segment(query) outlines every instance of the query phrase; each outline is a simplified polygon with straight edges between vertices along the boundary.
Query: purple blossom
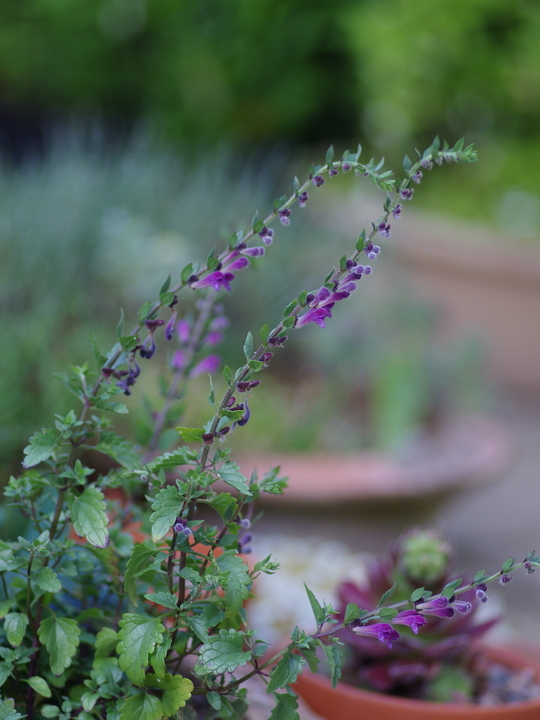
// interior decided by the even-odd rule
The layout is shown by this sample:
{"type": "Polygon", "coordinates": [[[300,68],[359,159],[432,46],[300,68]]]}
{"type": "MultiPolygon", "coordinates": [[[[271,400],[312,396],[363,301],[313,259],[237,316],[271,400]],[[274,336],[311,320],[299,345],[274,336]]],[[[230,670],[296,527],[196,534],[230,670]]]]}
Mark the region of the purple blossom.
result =
{"type": "Polygon", "coordinates": [[[319,187],[323,185],[325,181],[322,175],[316,175],[312,178],[311,182],[315,187],[319,187]]]}
{"type": "Polygon", "coordinates": [[[431,159],[427,158],[423,160],[422,159],[421,164],[424,169],[431,170],[433,166],[433,163],[431,159]]]}
{"type": "Polygon", "coordinates": [[[278,211],[278,216],[280,221],[282,225],[286,226],[290,225],[290,217],[291,213],[290,209],[286,208],[278,211]]]}
{"type": "Polygon", "coordinates": [[[322,328],[326,328],[325,319],[332,316],[329,308],[325,307],[311,309],[302,316],[298,318],[295,328],[298,329],[313,321],[322,328]]]}
{"type": "Polygon", "coordinates": [[[329,176],[332,177],[337,175],[338,174],[338,170],[336,168],[332,167],[329,171],[329,176]]]}
{"type": "Polygon", "coordinates": [[[313,308],[317,307],[325,302],[332,295],[331,291],[327,288],[323,286],[318,291],[315,295],[314,294],[309,302],[309,306],[313,308]]]}
{"type": "Polygon", "coordinates": [[[367,275],[371,274],[372,270],[371,266],[367,265],[363,267],[365,268],[364,269],[363,273],[366,275],[367,275]]]}
{"type": "Polygon", "coordinates": [[[342,170],[344,173],[350,171],[352,166],[348,163],[344,162],[342,164],[342,170]]]}
{"type": "Polygon", "coordinates": [[[455,613],[453,608],[450,605],[448,598],[442,596],[438,596],[425,602],[418,603],[416,606],[416,610],[424,614],[442,618],[447,617],[453,617],[455,613]]]}
{"type": "Polygon", "coordinates": [[[226,329],[229,325],[229,321],[227,317],[223,315],[219,315],[212,320],[210,324],[210,330],[219,330],[226,329]]]}
{"type": "Polygon", "coordinates": [[[214,435],[211,433],[206,433],[202,435],[203,444],[207,445],[211,445],[213,443],[214,439],[214,435]]]}
{"type": "Polygon", "coordinates": [[[241,381],[236,384],[236,388],[238,392],[245,392],[256,387],[260,384],[260,380],[254,380],[252,381],[241,381]]]}
{"type": "Polygon", "coordinates": [[[413,610],[407,610],[398,613],[392,621],[393,623],[406,625],[410,627],[416,635],[418,632],[418,628],[426,624],[427,620],[423,616],[417,612],[413,610]]]}
{"type": "Polygon", "coordinates": [[[455,600],[451,602],[452,607],[458,612],[462,614],[466,614],[470,612],[472,608],[471,603],[461,600],[455,600]]]}
{"type": "Polygon", "coordinates": [[[276,347],[280,347],[284,345],[288,338],[288,336],[283,336],[279,337],[273,337],[269,338],[268,343],[270,345],[276,347]]]}
{"type": "MultiPolygon", "coordinates": [[[[239,270],[244,268],[249,265],[249,260],[245,257],[238,257],[225,267],[223,267],[223,272],[225,275],[235,270],[239,270]]],[[[264,250],[261,247],[261,249],[264,254],[264,250]]],[[[261,254],[258,251],[257,254],[261,254]]],[[[243,252],[247,252],[247,250],[243,252]]]]}
{"type": "Polygon", "coordinates": [[[208,356],[202,360],[196,365],[193,368],[190,372],[190,377],[195,377],[201,374],[205,373],[212,374],[216,372],[221,362],[221,358],[217,354],[213,354],[208,356]]]}
{"type": "Polygon", "coordinates": [[[389,238],[391,235],[390,231],[391,227],[389,223],[381,222],[378,227],[378,231],[381,236],[384,237],[389,238]]]}
{"type": "Polygon", "coordinates": [[[267,228],[266,226],[258,233],[260,237],[265,245],[271,245],[273,241],[273,237],[274,233],[273,229],[267,228]]]}
{"type": "Polygon", "coordinates": [[[416,172],[411,176],[413,181],[418,184],[421,182],[423,175],[421,171],[419,170],[416,172]]]}
{"type": "Polygon", "coordinates": [[[251,413],[248,405],[247,398],[246,399],[244,403],[245,409],[244,414],[241,419],[236,422],[240,426],[245,426],[249,420],[251,415],[251,413]]]}
{"type": "Polygon", "coordinates": [[[206,335],[205,339],[205,343],[210,346],[214,346],[219,344],[222,341],[223,335],[221,332],[215,331],[211,331],[206,335]]]}
{"type": "Polygon", "coordinates": [[[251,522],[248,518],[245,518],[238,520],[238,523],[242,528],[247,529],[251,527],[251,522]]]}
{"type": "Polygon", "coordinates": [[[309,195],[307,191],[305,191],[299,195],[297,199],[299,207],[303,209],[306,205],[309,198],[309,195]]]}
{"type": "Polygon", "coordinates": [[[273,358],[273,353],[269,352],[265,352],[267,353],[263,353],[260,357],[260,361],[267,363],[273,358]]]}
{"type": "Polygon", "coordinates": [[[140,349],[140,356],[147,359],[151,358],[155,352],[156,348],[156,344],[154,338],[153,333],[151,331],[143,343],[140,349]]]}
{"type": "Polygon", "coordinates": [[[159,327],[165,324],[164,320],[157,318],[159,319],[152,319],[146,320],[144,324],[146,328],[152,332],[159,327]]]}
{"type": "Polygon", "coordinates": [[[499,583],[503,584],[507,584],[511,582],[513,579],[513,577],[505,573],[501,573],[499,580],[499,583]]]}
{"type": "Polygon", "coordinates": [[[181,349],[177,349],[174,353],[172,363],[172,367],[174,371],[181,371],[185,368],[186,364],[186,356],[185,352],[181,349]]]}
{"type": "Polygon", "coordinates": [[[265,253],[265,249],[266,248],[258,246],[260,247],[245,248],[247,249],[241,251],[243,255],[246,255],[252,257],[263,256],[265,253]]]}
{"type": "Polygon", "coordinates": [[[400,192],[400,196],[402,200],[411,200],[414,194],[414,190],[409,188],[403,188],[400,192]]]}
{"type": "Polygon", "coordinates": [[[400,219],[402,212],[402,208],[401,204],[398,203],[392,210],[393,217],[396,219],[400,219]]]}
{"type": "Polygon", "coordinates": [[[187,344],[189,341],[191,328],[190,327],[190,323],[185,319],[181,319],[177,324],[177,331],[179,339],[182,344],[187,344]]]}
{"type": "Polygon", "coordinates": [[[488,598],[486,593],[487,591],[487,587],[486,583],[480,583],[476,586],[475,591],[476,597],[482,602],[486,602],[488,598]]]}
{"type": "MultiPolygon", "coordinates": [[[[231,272],[214,271],[201,280],[191,283],[191,287],[194,289],[202,289],[206,287],[212,287],[218,292],[223,286],[227,291],[231,290],[230,282],[234,279],[235,275],[231,272]]],[[[244,260],[249,263],[246,258],[240,258],[237,260],[244,260]]],[[[245,265],[240,266],[244,267],[245,265]]]]}
{"type": "Polygon", "coordinates": [[[173,310],[171,317],[166,326],[164,332],[166,340],[171,340],[173,336],[175,329],[177,314],[176,310],[173,310]]]}
{"type": "Polygon", "coordinates": [[[365,625],[354,627],[351,630],[357,635],[374,638],[385,644],[390,650],[392,647],[392,642],[396,640],[400,637],[398,632],[388,623],[377,623],[370,625],[365,625]]]}

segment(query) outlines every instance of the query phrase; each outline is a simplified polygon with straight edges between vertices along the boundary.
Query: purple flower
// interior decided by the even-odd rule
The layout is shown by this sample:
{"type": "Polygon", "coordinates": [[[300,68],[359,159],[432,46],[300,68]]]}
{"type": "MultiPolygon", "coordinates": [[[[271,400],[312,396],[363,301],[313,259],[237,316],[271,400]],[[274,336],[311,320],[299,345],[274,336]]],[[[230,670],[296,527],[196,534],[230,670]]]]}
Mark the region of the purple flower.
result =
{"type": "Polygon", "coordinates": [[[332,293],[329,289],[323,286],[318,291],[311,299],[309,302],[309,306],[313,308],[317,307],[320,305],[325,303],[325,301],[329,299],[332,293]]]}
{"type": "Polygon", "coordinates": [[[470,612],[472,608],[471,603],[465,601],[459,600],[455,600],[451,602],[452,607],[458,612],[462,614],[466,614],[470,612]]]}
{"type": "Polygon", "coordinates": [[[315,187],[319,187],[323,185],[325,181],[323,177],[320,175],[316,175],[312,178],[311,182],[315,187]]]}
{"type": "Polygon", "coordinates": [[[372,270],[372,269],[369,265],[365,265],[367,266],[364,266],[364,271],[362,272],[366,275],[367,275],[371,274],[372,270]]]}
{"type": "Polygon", "coordinates": [[[420,183],[423,176],[421,171],[419,170],[412,175],[412,179],[415,183],[419,184],[420,183]]]}
{"type": "Polygon", "coordinates": [[[351,165],[349,163],[343,162],[342,165],[342,170],[344,173],[347,172],[351,169],[351,165]]]}
{"type": "Polygon", "coordinates": [[[265,225],[259,233],[258,232],[259,236],[260,237],[265,245],[271,245],[273,241],[273,237],[274,233],[273,229],[269,229],[265,225]]]}
{"type": "Polygon", "coordinates": [[[443,618],[446,617],[453,617],[455,613],[453,608],[451,607],[448,598],[441,596],[439,596],[425,602],[419,603],[416,606],[416,610],[426,615],[430,615],[443,618]]]}
{"type": "Polygon", "coordinates": [[[146,328],[150,330],[150,332],[153,332],[156,328],[165,324],[165,321],[161,319],[153,319],[151,320],[146,320],[144,324],[146,328]]]}
{"type": "Polygon", "coordinates": [[[378,231],[381,236],[384,237],[389,238],[391,234],[390,231],[391,227],[389,223],[381,222],[378,227],[378,231]]]}
{"type": "Polygon", "coordinates": [[[174,352],[172,363],[172,367],[174,371],[181,371],[185,368],[186,364],[186,360],[185,351],[179,349],[174,352]]]}
{"type": "Polygon", "coordinates": [[[245,392],[256,387],[260,384],[260,380],[254,380],[252,381],[241,381],[236,384],[236,388],[238,392],[245,392]]]}
{"type": "Polygon", "coordinates": [[[406,625],[410,627],[416,635],[418,632],[418,628],[426,624],[427,620],[420,614],[413,610],[408,610],[400,612],[396,615],[392,621],[393,623],[406,625]]]}
{"type": "Polygon", "coordinates": [[[286,226],[290,225],[290,217],[291,213],[290,209],[286,208],[278,211],[278,216],[280,221],[282,225],[286,226]]]}
{"type": "Polygon", "coordinates": [[[475,591],[476,597],[482,602],[486,602],[488,598],[486,593],[487,591],[487,587],[486,583],[480,583],[476,586],[475,591]]]}
{"type": "Polygon", "coordinates": [[[403,188],[400,192],[400,196],[402,200],[411,200],[414,194],[414,190],[409,188],[403,188]]]}
{"type": "Polygon", "coordinates": [[[164,332],[166,340],[171,340],[174,333],[177,314],[176,310],[173,310],[171,317],[166,326],[164,332]]]}
{"type": "Polygon", "coordinates": [[[225,280],[224,275],[221,271],[216,271],[211,273],[201,280],[196,280],[198,281],[192,283],[191,287],[195,289],[202,289],[208,287],[213,287],[217,291],[221,290],[221,286],[225,284],[225,280]]]}
{"type": "Polygon", "coordinates": [[[156,348],[156,344],[153,335],[151,331],[143,343],[140,349],[140,356],[147,359],[151,358],[155,352],[156,348]]]}
{"type": "Polygon", "coordinates": [[[329,308],[325,307],[318,308],[315,308],[310,310],[299,318],[295,326],[296,330],[311,322],[314,322],[322,328],[326,328],[325,319],[332,316],[329,308]]]}
{"type": "Polygon", "coordinates": [[[392,210],[393,217],[398,220],[401,216],[402,210],[402,206],[398,203],[392,210]]]}
{"type": "Polygon", "coordinates": [[[400,637],[398,632],[388,623],[374,623],[376,624],[353,627],[352,630],[356,635],[375,638],[384,644],[390,649],[392,648],[392,642],[396,640],[400,637]]]}
{"type": "Polygon", "coordinates": [[[431,159],[427,158],[423,160],[422,159],[421,164],[424,169],[431,170],[433,166],[433,163],[431,159]]]}
{"type": "Polygon", "coordinates": [[[267,353],[263,353],[260,357],[260,361],[267,363],[273,358],[273,353],[269,352],[265,352],[267,353]]]}
{"type": "Polygon", "coordinates": [[[304,208],[306,205],[309,198],[309,195],[307,191],[305,191],[299,195],[297,199],[300,208],[304,208]]]}
{"type": "Polygon", "coordinates": [[[190,334],[190,324],[186,319],[181,319],[177,325],[177,331],[179,339],[182,344],[186,344],[189,342],[190,334]]]}
{"type": "MultiPolygon", "coordinates": [[[[239,270],[249,265],[249,260],[245,257],[239,257],[234,259],[230,264],[223,268],[223,273],[226,275],[234,270],[239,270]]],[[[264,250],[261,247],[261,249],[264,254],[264,250]]],[[[247,252],[247,250],[243,252],[247,252]]]]}
{"type": "Polygon", "coordinates": [[[246,255],[252,257],[263,256],[265,253],[265,248],[263,247],[253,247],[251,248],[245,248],[247,249],[241,251],[243,255],[246,255]]]}
{"type": "Polygon", "coordinates": [[[190,377],[195,377],[201,374],[205,373],[212,374],[216,372],[219,367],[221,360],[219,356],[214,354],[208,356],[202,360],[196,365],[193,368],[190,372],[190,377]]]}
{"type": "Polygon", "coordinates": [[[513,579],[513,577],[505,573],[504,573],[500,575],[499,582],[502,584],[506,584],[510,583],[513,579]]]}
{"type": "Polygon", "coordinates": [[[332,167],[329,171],[329,176],[332,177],[337,175],[338,174],[338,170],[336,168],[332,167]]]}
{"type": "Polygon", "coordinates": [[[245,426],[249,420],[250,419],[251,413],[248,405],[247,398],[246,399],[244,403],[245,409],[245,410],[244,414],[241,419],[236,422],[240,426],[245,426]]]}
{"type": "Polygon", "coordinates": [[[222,340],[223,336],[221,332],[215,331],[210,331],[206,336],[204,340],[207,345],[212,346],[218,345],[222,340]]]}
{"type": "Polygon", "coordinates": [[[210,324],[210,330],[219,330],[226,329],[229,325],[229,321],[227,317],[223,315],[219,315],[212,320],[210,324]]]}

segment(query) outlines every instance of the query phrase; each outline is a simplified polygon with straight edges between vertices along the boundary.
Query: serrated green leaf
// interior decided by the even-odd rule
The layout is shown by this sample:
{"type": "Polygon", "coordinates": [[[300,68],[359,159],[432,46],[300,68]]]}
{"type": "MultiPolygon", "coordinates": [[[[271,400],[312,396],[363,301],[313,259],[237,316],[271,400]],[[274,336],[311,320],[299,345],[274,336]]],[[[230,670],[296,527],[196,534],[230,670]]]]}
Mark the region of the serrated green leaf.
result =
{"type": "Polygon", "coordinates": [[[238,504],[234,497],[228,493],[221,493],[211,500],[204,501],[215,510],[225,522],[229,522],[238,508],[238,504]]]}
{"type": "Polygon", "coordinates": [[[125,613],[120,621],[119,642],[117,648],[119,659],[119,666],[128,676],[135,685],[144,686],[145,670],[149,663],[149,656],[154,650],[155,646],[163,641],[163,635],[165,628],[157,618],[150,618],[129,613],[125,613]]]}
{"type": "Polygon", "coordinates": [[[55,675],[59,676],[71,663],[73,657],[79,644],[79,637],[81,632],[75,620],[70,618],[52,616],[43,620],[40,624],[38,631],[38,636],[40,641],[46,648],[49,654],[51,672],[55,675]]]}
{"type": "Polygon", "coordinates": [[[71,517],[75,531],[80,537],[86,538],[89,543],[95,547],[104,548],[108,545],[109,537],[107,529],[109,522],[106,512],[106,505],[103,493],[94,485],[88,485],[80,496],[71,499],[70,504],[70,509],[71,517]]]}
{"type": "Polygon", "coordinates": [[[111,655],[115,649],[118,642],[118,634],[112,628],[104,627],[96,634],[95,653],[95,658],[105,658],[111,655]]]}
{"type": "Polygon", "coordinates": [[[151,602],[162,606],[166,608],[173,609],[177,609],[177,599],[172,593],[166,592],[154,592],[145,594],[144,597],[151,602]]]}
{"type": "Polygon", "coordinates": [[[43,566],[33,578],[39,588],[47,592],[56,593],[60,591],[62,587],[57,575],[51,568],[43,566]]]}
{"type": "Polygon", "coordinates": [[[53,453],[56,443],[57,437],[55,431],[51,428],[44,428],[36,432],[29,440],[29,444],[23,451],[26,456],[23,462],[23,467],[28,468],[32,467],[49,458],[53,453]]]}
{"type": "Polygon", "coordinates": [[[162,644],[156,646],[154,651],[149,658],[150,663],[153,668],[156,675],[162,679],[166,673],[166,667],[165,662],[172,643],[172,635],[165,638],[162,644]]]}
{"type": "Polygon", "coordinates": [[[156,542],[165,536],[171,529],[177,516],[181,513],[184,503],[184,496],[176,486],[166,486],[158,491],[152,503],[152,508],[154,512],[150,515],[150,521],[152,524],[152,539],[156,542]]]}
{"type": "Polygon", "coordinates": [[[181,437],[184,442],[198,442],[202,440],[203,430],[199,428],[176,427],[176,429],[179,433],[181,437]]]}
{"type": "Polygon", "coordinates": [[[102,355],[94,338],[90,333],[89,338],[89,342],[90,348],[95,359],[97,365],[100,370],[103,367],[106,361],[106,357],[102,355]]]}
{"type": "Polygon", "coordinates": [[[13,670],[14,666],[12,662],[0,662],[0,686],[1,688],[10,676],[13,670]]]}
{"type": "Polygon", "coordinates": [[[203,643],[208,642],[209,637],[206,626],[202,619],[198,616],[188,616],[186,619],[187,624],[194,633],[203,643]]]}
{"type": "Polygon", "coordinates": [[[142,544],[136,544],[126,566],[126,570],[124,576],[124,587],[127,594],[134,606],[138,604],[138,598],[136,592],[136,583],[138,578],[146,571],[157,556],[158,550],[146,541],[142,544]]]}
{"type": "Polygon", "coordinates": [[[274,697],[276,701],[276,705],[272,711],[269,720],[299,720],[299,716],[297,711],[298,703],[296,696],[286,693],[274,693],[274,697]]]}
{"type": "Polygon", "coordinates": [[[48,684],[44,678],[37,676],[32,676],[28,681],[28,683],[32,688],[36,692],[43,697],[50,698],[52,694],[51,690],[48,684]]]}
{"type": "Polygon", "coordinates": [[[179,675],[174,676],[167,672],[162,678],[154,674],[146,675],[145,686],[152,689],[162,691],[162,695],[161,700],[163,712],[166,717],[172,717],[180,708],[185,706],[187,701],[191,696],[194,687],[192,681],[179,675]]]}
{"type": "Polygon", "coordinates": [[[161,701],[156,697],[145,692],[141,692],[126,699],[120,707],[120,716],[119,720],[158,720],[163,717],[164,713],[161,701]]]}
{"type": "Polygon", "coordinates": [[[225,593],[225,603],[228,614],[235,615],[240,609],[249,592],[249,587],[251,583],[251,579],[249,575],[249,569],[243,559],[232,550],[230,550],[216,558],[216,563],[221,573],[227,573],[227,579],[222,583],[225,593]]]}
{"type": "Polygon", "coordinates": [[[195,671],[204,675],[209,674],[214,674],[219,675],[226,672],[231,673],[235,671],[239,666],[244,667],[251,656],[251,652],[242,650],[244,642],[244,635],[233,629],[227,630],[221,629],[219,635],[211,636],[208,642],[203,644],[199,650],[200,654],[195,667],[195,671]]]}
{"type": "Polygon", "coordinates": [[[241,473],[238,465],[227,460],[218,472],[219,477],[227,484],[234,488],[246,496],[251,497],[252,495],[245,477],[241,473]]]}
{"type": "Polygon", "coordinates": [[[25,716],[24,716],[14,709],[15,708],[15,704],[13,699],[5,699],[0,698],[0,720],[19,720],[25,716]]]}
{"type": "Polygon", "coordinates": [[[267,693],[273,692],[279,688],[283,688],[290,684],[294,683],[306,664],[306,660],[302,656],[294,654],[288,650],[279,661],[277,665],[273,668],[267,687],[267,693]]]}
{"type": "Polygon", "coordinates": [[[4,629],[8,642],[14,647],[18,647],[23,641],[27,627],[29,623],[28,617],[25,614],[13,612],[6,615],[4,621],[4,629]]]}
{"type": "Polygon", "coordinates": [[[334,690],[341,676],[342,656],[341,648],[336,645],[332,644],[330,645],[324,645],[323,649],[330,669],[332,686],[334,690]]]}

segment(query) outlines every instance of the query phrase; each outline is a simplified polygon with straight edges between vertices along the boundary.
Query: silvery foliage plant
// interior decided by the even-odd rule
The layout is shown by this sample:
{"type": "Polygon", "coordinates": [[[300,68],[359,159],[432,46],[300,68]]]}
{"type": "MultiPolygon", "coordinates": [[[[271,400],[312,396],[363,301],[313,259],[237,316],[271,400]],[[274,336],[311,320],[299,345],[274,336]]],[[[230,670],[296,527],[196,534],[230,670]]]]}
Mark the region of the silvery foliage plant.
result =
{"type": "MultiPolygon", "coordinates": [[[[261,477],[244,477],[226,447],[227,437],[250,421],[249,399],[275,354],[282,352],[290,334],[313,322],[324,328],[337,304],[359,291],[359,281],[367,282],[380,251],[376,238],[387,238],[423,175],[444,162],[474,162],[476,152],[461,141],[451,148],[437,140],[413,162],[404,160],[404,178],[400,181],[374,161],[360,162],[360,150],[335,159],[333,148],[302,184],[295,178],[292,195],[279,198],[264,219],[254,216],[250,230],[236,232],[222,252],[212,252],[205,261],[172,270],[156,300],[144,303],[131,330],[118,323],[116,345],[104,355],[91,337],[92,363],[72,368],[59,379],[78,400],[77,409],[55,418],[53,426],[35,432],[26,448],[22,475],[10,479],[5,489],[6,503],[17,507],[28,519],[29,533],[13,542],[0,542],[0,720],[47,718],[91,720],[156,720],[169,717],[240,720],[250,703],[244,683],[257,675],[276,700],[271,720],[297,719],[297,698],[290,686],[306,665],[314,670],[324,654],[335,684],[340,676],[340,643],[335,634],[345,626],[388,643],[402,623],[422,629],[425,617],[441,607],[463,609],[458,597],[470,587],[455,582],[434,598],[421,589],[393,606],[387,592],[376,609],[368,612],[350,602],[340,623],[332,606],[321,605],[308,589],[316,626],[311,634],[295,628],[289,643],[273,653],[247,624],[246,606],[260,573],[274,573],[279,565],[269,557],[250,561],[252,507],[263,493],[281,494],[286,484],[276,467],[261,477]],[[344,172],[366,178],[385,195],[382,213],[312,291],[304,290],[287,305],[276,327],[263,326],[256,341],[249,333],[244,346],[245,361],[236,371],[224,366],[225,393],[219,398],[211,383],[220,361],[214,351],[228,325],[219,301],[222,294],[234,288],[235,275],[266,254],[275,238],[272,224],[294,225],[294,217],[330,177],[344,172]],[[171,348],[161,408],[152,414],[153,430],[145,447],[136,446],[117,433],[111,419],[128,411],[122,399],[132,394],[145,363],[153,362],[159,345],[171,348]],[[179,401],[189,380],[203,373],[210,374],[209,421],[202,427],[181,427],[179,401]],[[165,432],[176,437],[172,451],[159,452],[165,432]],[[183,310],[190,292],[198,295],[194,307],[183,310]]],[[[503,575],[521,566],[532,572],[540,560],[531,554],[523,563],[506,562],[503,575]]],[[[498,574],[477,576],[472,584],[480,595],[498,574]]]]}

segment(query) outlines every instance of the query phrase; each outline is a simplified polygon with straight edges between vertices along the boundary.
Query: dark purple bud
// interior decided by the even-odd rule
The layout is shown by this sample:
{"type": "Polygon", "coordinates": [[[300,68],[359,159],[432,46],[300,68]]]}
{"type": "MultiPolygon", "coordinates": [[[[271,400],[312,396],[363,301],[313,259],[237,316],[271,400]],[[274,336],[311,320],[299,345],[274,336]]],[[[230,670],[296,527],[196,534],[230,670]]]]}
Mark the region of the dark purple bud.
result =
{"type": "Polygon", "coordinates": [[[402,211],[402,207],[399,203],[393,208],[392,212],[393,216],[395,219],[399,219],[401,215],[402,211]]]}
{"type": "Polygon", "coordinates": [[[431,170],[433,166],[433,163],[431,159],[427,158],[423,160],[422,159],[421,164],[424,169],[431,170]]]}
{"type": "Polygon", "coordinates": [[[269,352],[265,353],[264,353],[260,356],[260,360],[265,363],[267,363],[272,359],[273,355],[273,353],[269,352]]]}
{"type": "Polygon", "coordinates": [[[280,221],[282,225],[286,226],[290,225],[290,217],[291,213],[290,209],[286,208],[278,211],[278,216],[280,221]]]}
{"type": "Polygon", "coordinates": [[[305,191],[299,195],[297,199],[300,208],[304,208],[306,205],[309,198],[309,195],[307,191],[305,191]]]}
{"type": "Polygon", "coordinates": [[[524,567],[526,570],[528,574],[532,574],[535,572],[535,568],[529,561],[525,561],[524,563],[524,567]]]}
{"type": "Polygon", "coordinates": [[[240,251],[244,250],[247,246],[245,242],[239,242],[236,246],[235,250],[240,251]]]}
{"type": "Polygon", "coordinates": [[[373,243],[371,241],[367,243],[364,248],[364,251],[367,255],[367,253],[372,251],[374,246],[373,247],[373,243]]]}
{"type": "Polygon", "coordinates": [[[245,411],[243,417],[236,423],[240,426],[244,426],[246,425],[250,418],[251,413],[248,405],[247,398],[244,403],[245,407],[245,411]]]}
{"type": "Polygon", "coordinates": [[[156,346],[152,332],[151,331],[145,340],[142,345],[139,352],[141,357],[148,359],[152,357],[155,352],[156,346]]]}
{"type": "Polygon", "coordinates": [[[273,241],[273,236],[274,232],[273,229],[269,229],[265,225],[259,233],[259,236],[262,240],[265,245],[271,245],[273,241]]]}
{"type": "Polygon", "coordinates": [[[245,381],[241,381],[236,384],[236,387],[237,391],[242,393],[247,391],[249,388],[249,382],[245,381]]]}
{"type": "Polygon", "coordinates": [[[176,310],[173,310],[171,317],[166,326],[164,331],[166,340],[171,340],[174,333],[177,314],[176,310]]]}
{"type": "Polygon", "coordinates": [[[329,176],[332,177],[337,175],[338,174],[338,170],[336,168],[332,167],[329,171],[329,176]]]}
{"type": "Polygon", "coordinates": [[[278,337],[270,338],[268,342],[269,345],[276,347],[280,347],[284,345],[288,338],[288,336],[281,336],[283,337],[278,337]]]}
{"type": "Polygon", "coordinates": [[[486,593],[487,589],[487,585],[484,583],[480,583],[476,586],[475,590],[476,596],[481,602],[486,602],[488,598],[486,593]]]}
{"type": "Polygon", "coordinates": [[[316,175],[312,178],[311,182],[315,187],[319,187],[323,185],[325,181],[324,182],[324,178],[320,175],[316,175]]]}
{"type": "Polygon", "coordinates": [[[409,188],[405,188],[400,191],[400,196],[402,200],[411,200],[414,194],[414,190],[409,188]]]}
{"type": "Polygon", "coordinates": [[[348,163],[344,162],[342,164],[342,170],[344,173],[350,171],[352,166],[348,163]]]}
{"type": "Polygon", "coordinates": [[[355,264],[355,261],[351,259],[348,259],[346,262],[346,267],[349,271],[355,264]]]}
{"type": "Polygon", "coordinates": [[[155,319],[151,320],[146,320],[144,324],[145,324],[146,328],[153,332],[156,328],[165,324],[165,321],[161,319],[155,319]]]}
{"type": "Polygon", "coordinates": [[[413,181],[418,184],[421,182],[423,176],[421,171],[419,170],[416,172],[411,176],[413,181]]]}
{"type": "Polygon", "coordinates": [[[114,372],[113,368],[103,367],[101,370],[102,376],[106,378],[110,378],[113,374],[114,372]]]}
{"type": "Polygon", "coordinates": [[[203,444],[207,445],[211,445],[214,441],[214,437],[213,433],[206,433],[202,435],[203,444]]]}
{"type": "Polygon", "coordinates": [[[227,404],[227,407],[230,407],[236,403],[236,399],[233,395],[229,400],[227,404]]]}
{"type": "Polygon", "coordinates": [[[503,584],[507,584],[510,583],[513,579],[513,577],[505,573],[501,574],[499,579],[499,583],[503,584]]]}
{"type": "Polygon", "coordinates": [[[226,435],[230,430],[231,429],[230,426],[224,426],[220,431],[215,434],[220,437],[221,437],[226,435]]]}

